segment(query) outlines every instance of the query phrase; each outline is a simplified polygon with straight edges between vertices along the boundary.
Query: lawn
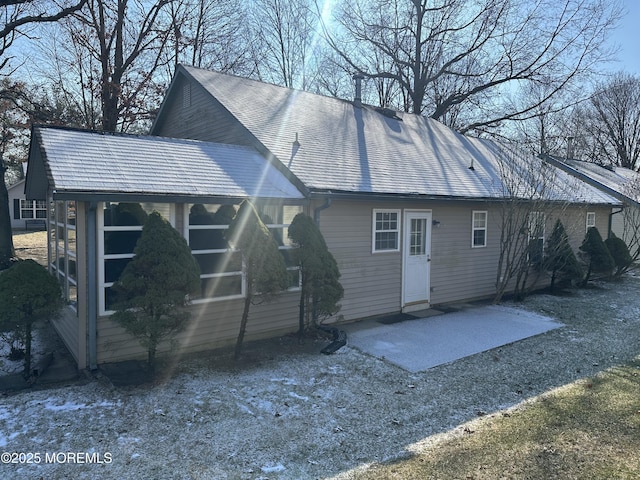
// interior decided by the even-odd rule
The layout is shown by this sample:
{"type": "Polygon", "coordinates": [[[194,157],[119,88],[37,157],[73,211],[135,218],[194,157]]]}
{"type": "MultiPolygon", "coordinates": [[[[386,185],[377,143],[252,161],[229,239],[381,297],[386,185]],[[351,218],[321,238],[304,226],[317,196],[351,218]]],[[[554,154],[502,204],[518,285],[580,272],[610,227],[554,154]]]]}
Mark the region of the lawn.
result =
{"type": "Polygon", "coordinates": [[[640,477],[640,369],[640,360],[629,364],[609,369],[591,378],[581,380],[539,396],[519,407],[466,423],[459,435],[444,439],[434,438],[412,446],[413,455],[390,463],[373,465],[350,473],[349,479],[494,479],[503,478],[526,479],[636,479],[640,477]]]}

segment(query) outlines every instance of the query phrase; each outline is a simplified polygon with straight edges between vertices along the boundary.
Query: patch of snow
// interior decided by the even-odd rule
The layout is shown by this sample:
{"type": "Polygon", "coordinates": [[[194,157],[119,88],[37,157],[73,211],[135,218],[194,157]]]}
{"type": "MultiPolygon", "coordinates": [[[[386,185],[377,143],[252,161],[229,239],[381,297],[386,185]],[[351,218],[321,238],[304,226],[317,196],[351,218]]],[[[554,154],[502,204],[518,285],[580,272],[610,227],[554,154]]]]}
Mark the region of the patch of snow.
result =
{"type": "Polygon", "coordinates": [[[273,465],[266,465],[261,467],[261,470],[265,473],[272,473],[281,472],[287,469],[280,463],[273,465]]]}

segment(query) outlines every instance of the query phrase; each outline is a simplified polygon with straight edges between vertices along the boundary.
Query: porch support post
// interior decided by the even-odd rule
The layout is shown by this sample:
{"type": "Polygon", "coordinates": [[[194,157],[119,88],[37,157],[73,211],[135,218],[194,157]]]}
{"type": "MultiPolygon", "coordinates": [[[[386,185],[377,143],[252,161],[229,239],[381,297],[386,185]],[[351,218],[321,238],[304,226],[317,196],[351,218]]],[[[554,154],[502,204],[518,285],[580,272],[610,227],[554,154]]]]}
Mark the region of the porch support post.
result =
{"type": "Polygon", "coordinates": [[[97,223],[96,218],[97,202],[91,201],[87,213],[87,297],[88,347],[89,367],[91,371],[97,369],[97,266],[97,223]]]}

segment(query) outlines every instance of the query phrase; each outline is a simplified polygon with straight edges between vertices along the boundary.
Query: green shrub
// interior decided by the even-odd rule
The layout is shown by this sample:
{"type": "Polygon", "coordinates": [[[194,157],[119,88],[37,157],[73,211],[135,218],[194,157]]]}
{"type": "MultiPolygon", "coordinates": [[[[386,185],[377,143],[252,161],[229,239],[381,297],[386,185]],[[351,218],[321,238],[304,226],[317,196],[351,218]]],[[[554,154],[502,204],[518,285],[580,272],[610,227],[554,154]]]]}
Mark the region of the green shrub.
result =
{"type": "Polygon", "coordinates": [[[547,242],[544,264],[546,270],[551,273],[551,279],[550,288],[552,292],[555,286],[556,280],[578,280],[582,278],[583,272],[581,267],[570,245],[568,236],[561,221],[558,219],[555,224],[553,231],[547,242]]]}
{"type": "Polygon", "coordinates": [[[271,233],[261,219],[251,202],[245,199],[241,204],[228,229],[227,236],[230,245],[242,252],[245,268],[245,275],[247,286],[243,312],[235,349],[235,355],[237,359],[240,355],[249,315],[250,306],[256,297],[260,297],[260,301],[269,301],[288,287],[289,279],[284,260],[279,250],[278,245],[271,233]]]}
{"type": "Polygon", "coordinates": [[[288,230],[288,235],[297,247],[291,252],[300,267],[302,280],[299,314],[299,336],[303,335],[305,327],[305,311],[306,305],[311,305],[315,319],[335,315],[340,309],[339,301],[343,298],[344,290],[339,281],[340,274],[337,262],[329,250],[321,232],[312,218],[307,215],[301,213],[295,216],[288,230]]]}
{"type": "Polygon", "coordinates": [[[125,330],[138,339],[141,345],[147,349],[149,367],[153,371],[155,367],[156,350],[162,340],[183,329],[190,317],[190,313],[186,308],[188,295],[199,291],[200,285],[199,268],[184,238],[156,211],[148,216],[134,251],[135,256],[127,265],[119,279],[113,286],[116,297],[115,312],[111,318],[121,325],[125,330]]]}
{"type": "MultiPolygon", "coordinates": [[[[33,324],[39,319],[47,319],[58,311],[63,304],[60,285],[54,277],[49,274],[46,268],[29,259],[19,261],[0,274],[0,330],[13,332],[15,334],[10,338],[23,340],[25,349],[24,358],[24,375],[28,378],[31,374],[31,349],[33,324]]],[[[16,348],[15,343],[12,348],[16,348]]]]}
{"type": "Polygon", "coordinates": [[[590,227],[587,231],[581,246],[579,248],[582,260],[587,264],[587,272],[582,285],[586,285],[589,280],[592,273],[602,273],[610,276],[615,266],[615,262],[604,243],[600,234],[596,227],[590,227]]]}
{"type": "Polygon", "coordinates": [[[628,248],[625,242],[614,234],[604,242],[615,263],[616,269],[614,276],[619,277],[629,269],[633,261],[628,248]]]}

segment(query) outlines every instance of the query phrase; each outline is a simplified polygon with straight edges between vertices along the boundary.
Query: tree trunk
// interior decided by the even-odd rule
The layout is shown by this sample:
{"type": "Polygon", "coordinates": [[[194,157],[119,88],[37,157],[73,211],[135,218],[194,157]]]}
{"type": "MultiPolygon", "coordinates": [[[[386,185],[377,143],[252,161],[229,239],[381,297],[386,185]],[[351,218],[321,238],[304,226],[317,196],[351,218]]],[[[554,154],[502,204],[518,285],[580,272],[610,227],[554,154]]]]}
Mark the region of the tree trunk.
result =
{"type": "Polygon", "coordinates": [[[31,375],[31,358],[32,336],[32,321],[27,320],[25,328],[25,348],[24,371],[24,376],[27,380],[31,375]]]}
{"type": "Polygon", "coordinates": [[[307,294],[306,289],[303,282],[301,290],[299,308],[299,331],[298,333],[299,339],[301,342],[304,336],[305,322],[305,307],[307,294]]]}
{"type": "Polygon", "coordinates": [[[2,177],[0,183],[0,270],[4,270],[10,266],[11,260],[15,255],[12,234],[8,192],[5,181],[5,173],[6,169],[4,161],[0,155],[0,174],[2,177]]]}
{"type": "Polygon", "coordinates": [[[248,319],[251,302],[251,296],[248,291],[244,303],[244,308],[239,332],[235,348],[234,357],[237,360],[240,356],[247,323],[248,319]]]}

